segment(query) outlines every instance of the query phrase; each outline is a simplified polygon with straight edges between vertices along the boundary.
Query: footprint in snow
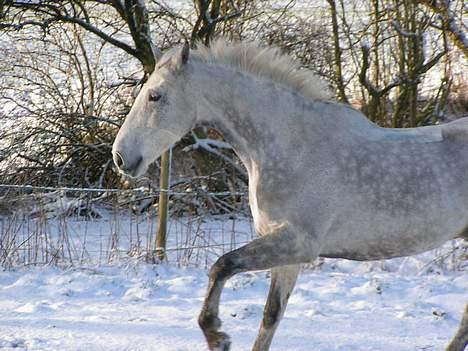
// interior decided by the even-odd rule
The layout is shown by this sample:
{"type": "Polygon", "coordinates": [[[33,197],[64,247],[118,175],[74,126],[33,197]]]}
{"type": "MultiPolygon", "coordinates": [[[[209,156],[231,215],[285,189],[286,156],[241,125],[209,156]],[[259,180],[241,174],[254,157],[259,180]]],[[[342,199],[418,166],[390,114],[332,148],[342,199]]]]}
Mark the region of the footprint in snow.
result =
{"type": "Polygon", "coordinates": [[[257,317],[258,316],[262,313],[262,309],[260,306],[254,305],[249,305],[241,307],[239,309],[230,313],[231,317],[238,319],[243,320],[253,317],[257,317]]]}
{"type": "Polygon", "coordinates": [[[56,309],[49,303],[44,301],[42,302],[33,303],[29,302],[17,308],[15,311],[21,313],[30,313],[28,314],[35,313],[40,313],[55,312],[56,309]]]}

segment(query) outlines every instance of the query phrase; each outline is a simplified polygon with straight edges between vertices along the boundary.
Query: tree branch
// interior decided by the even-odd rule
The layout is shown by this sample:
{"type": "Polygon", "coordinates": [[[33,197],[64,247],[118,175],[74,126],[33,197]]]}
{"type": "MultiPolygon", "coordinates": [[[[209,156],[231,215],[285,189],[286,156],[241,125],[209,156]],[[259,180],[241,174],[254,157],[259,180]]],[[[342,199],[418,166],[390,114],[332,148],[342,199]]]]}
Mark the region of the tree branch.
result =
{"type": "Polygon", "coordinates": [[[63,15],[59,15],[55,17],[57,21],[61,20],[65,22],[77,24],[90,32],[96,35],[105,41],[123,50],[129,54],[139,59],[138,51],[125,43],[118,40],[108,35],[96,27],[85,21],[81,19],[69,16],[63,15]]]}
{"type": "Polygon", "coordinates": [[[402,80],[397,78],[391,83],[383,88],[378,88],[367,79],[367,73],[369,66],[369,58],[370,48],[366,45],[362,45],[361,48],[363,56],[362,59],[362,66],[359,75],[359,79],[360,83],[364,86],[371,96],[378,98],[383,96],[389,92],[392,89],[402,84],[402,80]]]}
{"type": "Polygon", "coordinates": [[[468,58],[468,38],[465,31],[458,26],[455,16],[450,9],[450,1],[444,0],[415,0],[416,3],[421,4],[429,8],[440,16],[442,20],[442,27],[443,31],[447,32],[449,37],[452,41],[463,53],[468,58]]]}
{"type": "MultiPolygon", "coordinates": [[[[114,46],[123,50],[140,61],[143,66],[146,75],[150,74],[154,69],[157,57],[161,52],[153,46],[150,34],[148,12],[143,2],[138,0],[125,0],[125,2],[118,0],[90,0],[99,4],[107,5],[115,9],[122,19],[126,22],[135,45],[133,47],[115,38],[92,24],[88,15],[84,2],[76,0],[63,1],[59,1],[38,0],[37,2],[6,0],[0,0],[1,10],[6,5],[21,11],[29,11],[42,14],[47,18],[41,22],[36,20],[30,20],[17,23],[5,23],[5,21],[0,22],[0,29],[4,29],[11,28],[15,30],[19,30],[29,25],[35,25],[39,26],[45,30],[54,22],[62,22],[76,24],[114,46]],[[73,6],[70,14],[65,5],[73,6]]],[[[0,14],[0,18],[2,18],[3,10],[0,14]]]]}

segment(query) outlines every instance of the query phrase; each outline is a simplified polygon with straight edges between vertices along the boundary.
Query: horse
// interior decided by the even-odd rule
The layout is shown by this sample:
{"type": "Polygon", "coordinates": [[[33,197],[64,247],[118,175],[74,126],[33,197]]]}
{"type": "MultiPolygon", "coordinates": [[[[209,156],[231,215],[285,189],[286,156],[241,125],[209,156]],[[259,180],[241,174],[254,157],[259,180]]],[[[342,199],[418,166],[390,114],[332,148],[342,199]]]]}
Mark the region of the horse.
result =
{"type": "MultiPolygon", "coordinates": [[[[192,50],[186,45],[170,49],[159,58],[156,68],[140,91],[113,144],[113,160],[120,172],[132,177],[141,176],[155,159],[196,126],[211,126],[220,131],[246,167],[249,179],[249,203],[257,236],[253,241],[220,257],[210,269],[207,292],[198,321],[210,350],[229,351],[231,343],[229,335],[221,330],[219,314],[220,296],[227,280],[237,273],[258,270],[271,270],[271,283],[261,325],[253,347],[254,351],[268,350],[295,284],[301,265],[320,257],[360,260],[376,260],[411,255],[435,248],[452,238],[468,238],[468,118],[441,125],[402,129],[382,128],[371,122],[360,112],[347,105],[333,101],[326,84],[310,71],[303,69],[291,58],[275,48],[262,46],[254,42],[231,42],[221,39],[208,46],[200,45],[192,50]]],[[[468,339],[468,307],[460,329],[446,350],[463,351],[468,339]]]]}

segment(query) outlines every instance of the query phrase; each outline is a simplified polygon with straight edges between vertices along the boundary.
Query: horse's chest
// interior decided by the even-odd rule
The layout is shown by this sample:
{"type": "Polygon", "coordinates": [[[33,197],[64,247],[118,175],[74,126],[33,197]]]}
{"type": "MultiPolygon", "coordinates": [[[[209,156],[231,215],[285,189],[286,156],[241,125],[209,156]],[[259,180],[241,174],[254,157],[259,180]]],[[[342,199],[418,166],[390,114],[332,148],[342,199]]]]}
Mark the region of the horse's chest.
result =
{"type": "Polygon", "coordinates": [[[249,169],[249,203],[257,235],[266,235],[274,232],[280,229],[284,223],[271,217],[271,213],[268,210],[268,205],[265,201],[264,190],[265,187],[261,180],[259,169],[255,164],[249,169]]]}

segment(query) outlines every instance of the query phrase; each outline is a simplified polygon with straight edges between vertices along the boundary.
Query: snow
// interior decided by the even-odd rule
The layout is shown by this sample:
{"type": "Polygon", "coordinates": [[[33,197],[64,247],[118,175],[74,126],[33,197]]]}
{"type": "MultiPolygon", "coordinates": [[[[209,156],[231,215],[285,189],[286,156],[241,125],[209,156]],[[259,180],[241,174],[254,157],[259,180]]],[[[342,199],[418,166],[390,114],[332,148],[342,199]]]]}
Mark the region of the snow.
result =
{"type": "MultiPolygon", "coordinates": [[[[206,350],[202,335],[198,328],[197,319],[207,284],[207,270],[198,268],[180,268],[170,265],[151,265],[132,259],[115,265],[83,266],[66,269],[48,266],[17,269],[0,273],[0,350],[154,350],[163,351],[206,350]]],[[[343,266],[326,264],[321,273],[306,268],[300,277],[274,341],[271,350],[358,350],[400,351],[411,350],[441,350],[456,331],[464,305],[467,301],[468,281],[464,272],[454,272],[414,274],[378,271],[370,272],[360,263],[344,262],[343,266]]],[[[264,272],[239,274],[227,283],[222,299],[221,314],[225,331],[231,334],[233,342],[232,350],[249,350],[255,338],[268,288],[268,274],[264,272]]]]}
{"type": "MultiPolygon", "coordinates": [[[[169,224],[168,243],[169,263],[154,265],[145,263],[144,249],[153,242],[155,217],[134,217],[100,208],[101,218],[63,217],[60,205],[56,212],[48,212],[49,219],[21,216],[26,222],[4,223],[4,227],[11,227],[21,243],[32,231],[39,230],[35,243],[40,248],[47,242],[51,250],[62,245],[62,251],[77,254],[68,260],[64,258],[55,265],[37,256],[37,263],[50,263],[39,265],[18,256],[8,270],[0,271],[0,350],[21,351],[74,350],[127,350],[190,351],[207,350],[197,323],[207,284],[208,268],[219,255],[252,239],[252,224],[249,218],[207,217],[197,220],[192,217],[172,218],[169,224]],[[43,226],[37,229],[36,221],[43,226]]],[[[275,337],[271,350],[282,351],[338,350],[342,351],[367,350],[386,351],[441,350],[455,333],[465,304],[468,300],[467,262],[460,257],[466,250],[460,241],[453,241],[434,251],[411,257],[375,262],[359,262],[325,259],[320,266],[306,266],[291,297],[288,308],[275,337]],[[461,255],[452,255],[455,249],[461,255]]],[[[250,350],[256,336],[269,286],[269,274],[265,272],[239,274],[227,282],[222,299],[221,314],[225,331],[232,336],[232,351],[250,350]]]]}

